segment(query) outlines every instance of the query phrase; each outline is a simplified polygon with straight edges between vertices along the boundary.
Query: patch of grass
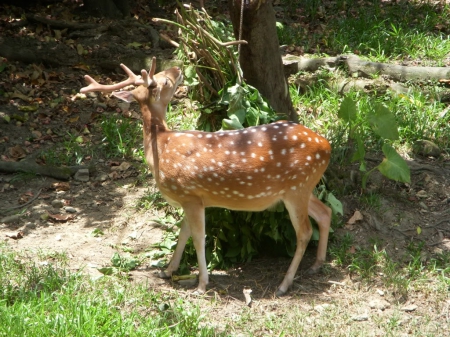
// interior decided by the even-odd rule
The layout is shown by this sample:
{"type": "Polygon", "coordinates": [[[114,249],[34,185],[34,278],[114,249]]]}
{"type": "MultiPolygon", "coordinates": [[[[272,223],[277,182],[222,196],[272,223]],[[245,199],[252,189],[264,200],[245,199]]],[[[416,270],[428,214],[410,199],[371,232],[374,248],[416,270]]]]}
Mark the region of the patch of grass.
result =
{"type": "Polygon", "coordinates": [[[282,4],[286,16],[292,15],[296,18],[306,16],[309,20],[302,24],[291,24],[278,34],[282,43],[291,44],[304,47],[306,53],[313,53],[324,52],[330,54],[338,54],[350,52],[368,56],[373,60],[384,61],[401,58],[412,59],[430,60],[436,65],[445,65],[444,61],[450,51],[450,42],[447,37],[450,13],[448,4],[436,3],[421,1],[402,1],[398,2],[376,1],[362,3],[356,0],[344,0],[325,3],[317,0],[301,0],[290,1],[284,0],[282,4]]]}
{"type": "Polygon", "coordinates": [[[82,135],[67,133],[64,137],[62,144],[53,148],[46,150],[41,156],[47,165],[55,166],[59,166],[63,165],[67,166],[74,165],[80,165],[83,161],[86,156],[93,156],[93,148],[90,142],[86,141],[82,135]]]}
{"type": "Polygon", "coordinates": [[[191,100],[189,105],[185,104],[169,105],[166,117],[169,128],[173,130],[195,130],[197,121],[201,113],[199,108],[194,105],[192,105],[194,101],[191,100]]]}
{"type": "Polygon", "coordinates": [[[101,127],[103,136],[103,149],[107,157],[112,158],[129,158],[142,159],[144,158],[142,140],[142,123],[138,120],[134,120],[130,118],[120,117],[115,115],[109,116],[110,115],[104,117],[101,123],[101,127]]]}
{"type": "Polygon", "coordinates": [[[380,210],[381,206],[381,197],[378,193],[374,192],[367,192],[369,193],[362,194],[360,197],[360,201],[362,205],[364,205],[366,209],[380,210]]]}
{"type": "Polygon", "coordinates": [[[12,183],[21,182],[27,182],[32,180],[36,178],[37,176],[36,174],[29,172],[18,172],[16,173],[15,173],[10,182],[12,183]]]}
{"type": "Polygon", "coordinates": [[[330,255],[333,259],[337,266],[345,266],[350,262],[350,258],[349,249],[353,246],[354,240],[353,236],[349,233],[345,233],[343,237],[337,239],[331,243],[328,250],[330,255]]]}
{"type": "Polygon", "coordinates": [[[145,286],[138,286],[116,278],[104,277],[94,281],[78,273],[74,274],[59,266],[57,262],[50,264],[30,261],[28,257],[12,252],[6,245],[0,244],[0,336],[120,336],[221,336],[211,327],[207,327],[202,324],[204,314],[197,306],[183,300],[151,291],[145,286]]]}

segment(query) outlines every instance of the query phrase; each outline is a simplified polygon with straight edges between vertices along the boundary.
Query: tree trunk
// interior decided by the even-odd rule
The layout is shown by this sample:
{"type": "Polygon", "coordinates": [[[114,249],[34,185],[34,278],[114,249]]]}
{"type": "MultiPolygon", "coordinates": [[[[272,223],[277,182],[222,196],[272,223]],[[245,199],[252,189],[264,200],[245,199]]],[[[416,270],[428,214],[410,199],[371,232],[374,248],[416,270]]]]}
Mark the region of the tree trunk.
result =
{"type": "MultiPolygon", "coordinates": [[[[249,84],[257,88],[266,99],[275,111],[286,114],[290,120],[297,121],[297,115],[293,107],[289,92],[288,84],[284,74],[282,61],[279,49],[279,44],[276,27],[275,13],[270,0],[250,0],[250,3],[244,5],[243,21],[242,28],[242,39],[247,41],[248,45],[242,45],[239,59],[245,80],[249,84]]],[[[235,37],[239,39],[241,3],[243,0],[229,0],[230,14],[233,25],[235,37]]]]}

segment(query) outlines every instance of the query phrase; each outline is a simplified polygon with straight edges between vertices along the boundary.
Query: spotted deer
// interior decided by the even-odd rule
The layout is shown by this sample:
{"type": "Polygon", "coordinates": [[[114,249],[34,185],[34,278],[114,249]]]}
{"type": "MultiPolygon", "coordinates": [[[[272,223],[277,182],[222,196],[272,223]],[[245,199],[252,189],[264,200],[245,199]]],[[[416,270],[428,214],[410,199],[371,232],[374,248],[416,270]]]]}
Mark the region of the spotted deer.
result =
{"type": "Polygon", "coordinates": [[[220,207],[234,210],[261,211],[281,201],[285,204],[297,237],[297,245],[294,257],[282,282],[275,293],[279,296],[285,294],[291,285],[312,233],[309,215],[317,221],[320,235],[316,260],[309,272],[317,272],[325,260],[331,215],[331,210],[312,194],[328,165],[331,151],[329,141],[302,125],[285,121],[238,130],[211,132],[170,130],[166,123],[166,111],[177,87],[183,80],[182,71],[177,66],[155,74],[156,59],[154,57],[150,71],[141,70],[141,76],[136,75],[122,63],[121,68],[129,75],[128,80],[112,85],[101,85],[89,76],[85,76],[88,86],[81,89],[81,93],[114,91],[113,95],[127,102],[138,101],[143,119],[143,133],[145,157],[161,193],[169,203],[183,209],[185,216],[182,223],[177,246],[170,263],[160,276],[167,279],[178,269],[187,239],[192,235],[198,261],[199,273],[198,293],[205,293],[208,282],[208,274],[205,256],[205,217],[204,212],[206,207],[220,207]],[[138,87],[131,91],[115,91],[132,84],[138,87]]]}

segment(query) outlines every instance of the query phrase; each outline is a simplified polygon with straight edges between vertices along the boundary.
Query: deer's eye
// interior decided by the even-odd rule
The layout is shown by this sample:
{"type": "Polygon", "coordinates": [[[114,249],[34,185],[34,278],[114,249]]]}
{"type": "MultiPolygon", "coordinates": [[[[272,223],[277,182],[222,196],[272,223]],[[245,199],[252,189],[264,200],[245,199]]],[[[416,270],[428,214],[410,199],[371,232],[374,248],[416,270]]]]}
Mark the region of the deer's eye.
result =
{"type": "Polygon", "coordinates": [[[168,84],[168,78],[165,79],[165,84],[163,85],[167,86],[168,84]]]}

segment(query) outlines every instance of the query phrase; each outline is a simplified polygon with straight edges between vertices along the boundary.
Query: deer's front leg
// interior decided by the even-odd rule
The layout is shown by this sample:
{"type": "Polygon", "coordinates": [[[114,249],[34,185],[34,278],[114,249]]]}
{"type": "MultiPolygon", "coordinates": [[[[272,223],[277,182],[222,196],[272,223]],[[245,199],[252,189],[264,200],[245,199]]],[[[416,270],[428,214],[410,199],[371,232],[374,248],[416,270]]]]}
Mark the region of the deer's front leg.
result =
{"type": "Polygon", "coordinates": [[[190,202],[189,204],[184,204],[183,207],[185,214],[185,220],[189,226],[192,235],[194,246],[196,250],[197,257],[199,270],[199,282],[197,290],[198,294],[202,294],[206,292],[206,286],[208,283],[208,274],[206,261],[205,254],[205,210],[201,201],[190,202]]]}

